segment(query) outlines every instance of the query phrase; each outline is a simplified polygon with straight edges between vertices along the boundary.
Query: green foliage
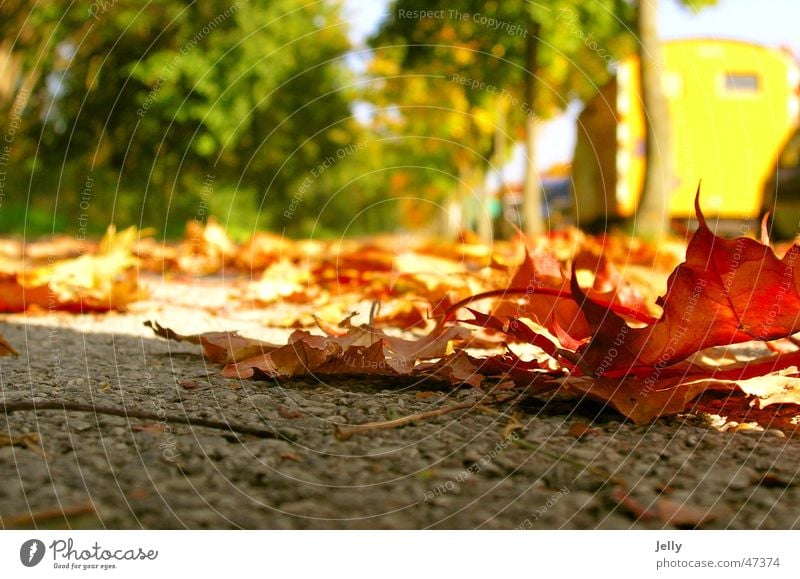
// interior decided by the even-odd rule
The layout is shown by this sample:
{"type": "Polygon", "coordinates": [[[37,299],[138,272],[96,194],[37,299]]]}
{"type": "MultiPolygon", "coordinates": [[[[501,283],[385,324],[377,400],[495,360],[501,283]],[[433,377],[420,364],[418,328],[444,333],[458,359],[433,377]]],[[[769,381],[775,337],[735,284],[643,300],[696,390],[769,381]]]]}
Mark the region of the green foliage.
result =
{"type": "Polygon", "coordinates": [[[525,122],[533,114],[544,119],[560,112],[571,99],[589,97],[612,74],[614,61],[635,49],[630,29],[636,4],[628,0],[513,2],[465,0],[455,5],[438,0],[397,0],[390,5],[391,15],[371,41],[374,53],[366,89],[343,62],[350,47],[340,1],[240,0],[222,4],[163,0],[80,0],[67,4],[5,0],[0,11],[0,138],[16,123],[0,181],[0,228],[21,231],[59,230],[80,234],[102,233],[109,221],[153,227],[170,235],[181,233],[186,220],[214,212],[238,237],[266,228],[292,235],[359,233],[418,224],[433,217],[457,189],[464,198],[479,189],[491,160],[501,160],[510,143],[523,137],[525,122]],[[353,120],[350,105],[359,100],[373,104],[374,112],[369,128],[353,120]],[[525,70],[529,35],[538,29],[539,48],[536,71],[525,70]],[[534,74],[540,87],[532,107],[527,103],[526,82],[534,74]],[[400,17],[404,14],[439,13],[436,17],[400,17]],[[507,127],[506,138],[499,138],[498,126],[507,127]]]}
{"type": "MultiPolygon", "coordinates": [[[[533,3],[466,0],[455,5],[443,1],[397,0],[391,6],[391,17],[372,41],[380,57],[397,62],[401,71],[437,73],[450,80],[457,73],[507,92],[506,98],[522,100],[525,77],[535,74],[545,88],[534,111],[540,117],[547,118],[560,111],[572,99],[590,96],[610,78],[615,60],[634,49],[630,33],[634,12],[632,4],[624,0],[600,0],[592,2],[577,0],[553,0],[533,3]],[[535,22],[539,27],[540,48],[537,71],[527,71],[524,67],[526,44],[535,22]]],[[[463,92],[466,103],[484,104],[493,94],[465,86],[463,92]]],[[[513,120],[520,121],[528,113],[519,106],[510,110],[513,120]]]]}
{"type": "MultiPolygon", "coordinates": [[[[616,59],[633,48],[629,27],[634,7],[626,0],[600,0],[593,2],[566,0],[533,3],[466,0],[455,5],[439,0],[396,0],[390,6],[390,16],[372,40],[376,58],[372,65],[373,91],[366,96],[378,107],[377,121],[380,129],[394,135],[413,139],[405,141],[407,157],[439,171],[443,175],[457,175],[471,192],[480,186],[491,159],[503,159],[505,151],[495,151],[499,143],[511,144],[525,135],[525,122],[532,116],[546,120],[564,109],[571,100],[588,98],[609,79],[616,59]],[[528,71],[526,58],[532,38],[538,43],[536,69],[528,71]],[[539,88],[535,102],[529,103],[526,85],[534,77],[539,88]],[[509,127],[505,135],[497,135],[498,127],[509,127]]],[[[438,182],[441,199],[458,185],[452,177],[438,182]]]]}
{"type": "MultiPolygon", "coordinates": [[[[349,94],[341,88],[350,80],[342,59],[350,45],[336,3],[322,2],[311,5],[297,0],[240,0],[231,4],[154,0],[144,5],[133,0],[93,2],[83,0],[65,6],[27,1],[5,2],[0,6],[0,39],[13,39],[11,58],[22,70],[13,82],[29,96],[13,147],[3,214],[30,206],[40,212],[77,218],[88,211],[92,228],[102,230],[110,220],[154,225],[163,230],[178,231],[220,187],[256,197],[246,206],[262,207],[261,224],[276,227],[293,190],[309,169],[350,141],[355,127],[348,108],[349,94]],[[94,183],[89,211],[81,210],[81,193],[88,178],[94,183]],[[209,192],[203,185],[210,175],[214,185],[209,192]]],[[[0,107],[10,111],[14,101],[0,96],[0,107]]],[[[299,221],[288,224],[291,231],[299,221]]]]}

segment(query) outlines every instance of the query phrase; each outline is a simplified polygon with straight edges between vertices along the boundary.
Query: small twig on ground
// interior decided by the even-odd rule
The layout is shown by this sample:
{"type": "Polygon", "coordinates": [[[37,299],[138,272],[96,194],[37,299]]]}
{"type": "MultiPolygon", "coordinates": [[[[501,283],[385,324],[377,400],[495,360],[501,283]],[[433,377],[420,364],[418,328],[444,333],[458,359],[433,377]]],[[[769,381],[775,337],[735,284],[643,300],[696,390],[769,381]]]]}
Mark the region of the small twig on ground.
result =
{"type": "Polygon", "coordinates": [[[374,430],[391,429],[407,425],[414,422],[446,415],[455,411],[476,408],[480,408],[480,405],[473,402],[466,402],[430,411],[414,414],[383,422],[375,422],[353,425],[336,425],[335,430],[335,435],[338,440],[346,440],[354,435],[374,430]]]}
{"type": "Polygon", "coordinates": [[[93,503],[91,501],[63,508],[59,507],[50,508],[18,515],[7,517],[0,516],[0,522],[3,528],[8,528],[19,527],[38,524],[60,519],[66,519],[83,515],[96,514],[96,509],[93,503]]]}
{"type": "Polygon", "coordinates": [[[21,446],[33,451],[45,458],[45,453],[38,433],[32,432],[34,433],[26,433],[16,436],[0,435],[0,446],[21,446]]]}
{"type": "Polygon", "coordinates": [[[525,426],[520,422],[521,413],[515,411],[510,417],[508,421],[501,432],[501,436],[503,440],[507,440],[511,438],[511,434],[525,429],[525,426]]]}
{"type": "Polygon", "coordinates": [[[124,418],[149,420],[229,431],[242,434],[247,434],[262,438],[287,438],[278,432],[230,422],[202,418],[141,411],[132,409],[98,406],[88,404],[51,400],[41,401],[21,400],[10,402],[0,401],[0,412],[8,414],[17,411],[26,411],[55,410],[85,412],[124,417],[124,418]]]}

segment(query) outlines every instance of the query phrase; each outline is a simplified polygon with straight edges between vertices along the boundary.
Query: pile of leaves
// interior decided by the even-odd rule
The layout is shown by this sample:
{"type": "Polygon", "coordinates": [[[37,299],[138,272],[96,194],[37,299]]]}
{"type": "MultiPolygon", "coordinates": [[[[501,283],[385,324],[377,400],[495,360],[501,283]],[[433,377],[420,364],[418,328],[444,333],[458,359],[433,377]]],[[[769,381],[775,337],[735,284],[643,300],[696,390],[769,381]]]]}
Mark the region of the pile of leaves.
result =
{"type": "Polygon", "coordinates": [[[20,312],[28,310],[83,312],[100,312],[112,310],[122,310],[141,297],[137,270],[138,260],[133,251],[139,232],[134,226],[118,233],[112,225],[99,244],[63,238],[27,245],[6,242],[0,260],[0,312],[20,312]]]}
{"type": "MultiPolygon", "coordinates": [[[[117,233],[112,227],[99,244],[61,240],[25,246],[4,241],[0,249],[0,312],[29,310],[82,312],[121,310],[142,296],[138,271],[203,275],[235,272],[239,280],[234,302],[264,311],[266,324],[296,329],[286,344],[270,344],[225,331],[185,336],[154,322],[149,325],[160,337],[198,343],[209,360],[221,365],[225,377],[277,380],[301,376],[364,375],[429,380],[533,396],[556,393],[595,399],[639,423],[697,408],[795,431],[800,393],[800,349],[792,336],[800,330],[800,279],[796,268],[800,247],[792,244],[779,258],[763,232],[761,242],[749,238],[723,239],[710,231],[697,199],[696,208],[699,225],[685,249],[663,244],[658,248],[618,235],[591,237],[573,229],[550,234],[534,240],[517,239],[487,247],[466,235],[453,245],[408,236],[377,237],[367,240],[293,241],[260,232],[244,245],[235,244],[217,222],[188,224],[186,239],[176,244],[158,243],[133,228],[117,233]],[[354,308],[370,315],[365,323],[356,323],[354,308]]],[[[0,338],[0,355],[16,355],[12,345],[0,338]]]]}
{"type": "MultiPolygon", "coordinates": [[[[376,326],[377,307],[373,308],[368,324],[352,325],[350,317],[336,327],[320,324],[324,336],[297,329],[285,345],[270,344],[223,332],[184,336],[154,323],[150,325],[160,337],[199,343],[206,358],[223,366],[223,375],[248,379],[279,379],[298,376],[363,375],[404,376],[542,395],[554,392],[579,394],[609,405],[637,423],[646,423],[660,416],[685,412],[703,392],[736,393],[754,412],[772,405],[800,404],[800,350],[790,337],[800,330],[800,277],[795,266],[800,250],[795,244],[779,259],[762,233],[762,242],[747,238],[726,240],[712,233],[700,209],[698,196],[696,209],[699,226],[686,248],[685,260],[667,277],[664,294],[652,303],[652,287],[629,283],[607,255],[603,241],[585,242],[569,261],[552,260],[553,253],[529,251],[502,288],[491,286],[503,277],[491,274],[499,268],[494,256],[479,255],[480,267],[463,270],[483,290],[454,300],[452,291],[467,293],[470,283],[437,286],[442,276],[440,269],[422,294],[427,301],[426,333],[417,339],[399,337],[376,326]],[[762,343],[761,355],[736,358],[736,350],[726,347],[747,342],[762,343]]],[[[403,274],[371,257],[370,247],[353,257],[359,285],[369,278],[380,281],[367,294],[379,300],[382,291],[397,286],[403,274]]],[[[338,266],[332,271],[338,283],[346,283],[352,269],[338,266]]],[[[327,273],[306,269],[305,282],[327,273]]],[[[794,429],[794,410],[781,426],[794,429]]],[[[420,274],[408,278],[419,284],[420,274]]]]}
{"type": "Polygon", "coordinates": [[[529,269],[556,270],[571,260],[579,248],[605,255],[609,262],[625,262],[625,276],[635,282],[637,290],[652,296],[651,303],[662,289],[659,282],[653,288],[651,271],[655,260],[657,269],[669,271],[682,257],[683,246],[660,247],[658,252],[648,245],[623,236],[590,237],[575,229],[554,232],[532,241],[517,237],[510,242],[496,241],[489,247],[465,232],[456,243],[408,235],[376,236],[366,239],[312,240],[291,240],[272,234],[259,232],[244,244],[236,244],[213,218],[206,224],[188,223],[184,240],[175,245],[148,239],[141,240],[136,250],[143,270],[161,273],[196,275],[224,275],[226,279],[247,280],[245,287],[237,287],[229,298],[243,307],[264,309],[266,325],[289,328],[314,328],[320,323],[333,327],[354,309],[367,312],[375,300],[381,304],[371,321],[375,327],[423,330],[432,328],[436,318],[458,301],[483,292],[507,288],[523,254],[529,269]]]}
{"type": "MultiPolygon", "coordinates": [[[[139,234],[135,226],[118,233],[112,225],[99,244],[65,237],[56,237],[48,241],[26,244],[16,241],[4,240],[0,246],[0,312],[52,312],[61,311],[78,313],[123,310],[131,303],[140,299],[143,294],[138,282],[138,260],[132,251],[139,234]]],[[[13,346],[0,335],[0,356],[18,356],[13,346]]]]}

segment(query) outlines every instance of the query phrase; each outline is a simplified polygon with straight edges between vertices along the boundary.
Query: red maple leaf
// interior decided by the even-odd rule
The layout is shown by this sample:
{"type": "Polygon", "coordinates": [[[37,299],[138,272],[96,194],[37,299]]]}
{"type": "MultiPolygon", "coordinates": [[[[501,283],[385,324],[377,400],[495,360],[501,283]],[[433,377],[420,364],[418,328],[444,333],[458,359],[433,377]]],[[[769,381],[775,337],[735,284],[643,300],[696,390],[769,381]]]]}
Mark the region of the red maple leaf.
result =
{"type": "Polygon", "coordinates": [[[698,191],[695,204],[699,226],[687,246],[686,259],[669,277],[667,293],[657,301],[664,311],[657,322],[638,328],[632,327],[620,316],[586,296],[573,276],[571,286],[572,292],[592,330],[592,340],[580,351],[584,367],[597,376],[641,375],[651,373],[653,369],[664,369],[705,348],[735,344],[753,340],[766,341],[789,336],[800,330],[800,278],[796,264],[800,250],[795,244],[779,259],[770,246],[745,237],[729,240],[716,236],[709,228],[700,208],[698,191]]]}

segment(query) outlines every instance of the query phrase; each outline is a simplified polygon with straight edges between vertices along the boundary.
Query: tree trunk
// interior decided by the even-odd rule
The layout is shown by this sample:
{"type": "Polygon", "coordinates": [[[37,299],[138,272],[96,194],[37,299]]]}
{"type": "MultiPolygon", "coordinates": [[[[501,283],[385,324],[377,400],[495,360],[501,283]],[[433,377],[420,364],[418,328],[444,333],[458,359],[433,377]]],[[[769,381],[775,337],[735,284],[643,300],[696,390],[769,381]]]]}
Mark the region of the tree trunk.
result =
{"type": "Polygon", "coordinates": [[[674,187],[672,137],[671,122],[666,98],[662,86],[662,77],[664,69],[663,53],[658,34],[657,22],[659,0],[640,0],[638,10],[639,60],[642,96],[645,110],[646,138],[646,164],[643,190],[633,226],[634,234],[654,240],[662,239],[669,232],[670,218],[669,210],[671,193],[674,187]]]}
{"type": "Polygon", "coordinates": [[[544,233],[544,223],[542,215],[542,193],[536,165],[536,138],[537,120],[534,114],[534,108],[537,98],[537,83],[539,38],[540,26],[537,22],[532,22],[527,39],[526,56],[526,85],[525,90],[526,118],[526,167],[522,206],[524,232],[529,238],[544,233]]]}
{"type": "Polygon", "coordinates": [[[470,171],[466,164],[462,163],[458,165],[458,181],[456,195],[461,204],[461,213],[460,234],[466,231],[474,232],[476,226],[477,218],[476,207],[477,203],[471,194],[468,184],[470,171]]]}
{"type": "Polygon", "coordinates": [[[504,97],[495,99],[496,117],[494,128],[493,147],[490,164],[487,171],[482,172],[484,178],[479,185],[482,189],[482,218],[479,224],[478,232],[481,240],[490,244],[498,233],[495,229],[498,206],[501,202],[504,189],[503,168],[505,161],[507,101],[504,97]],[[497,191],[492,191],[486,185],[486,174],[494,174],[497,178],[497,191]]]}
{"type": "Polygon", "coordinates": [[[486,185],[486,172],[482,165],[470,170],[469,174],[470,180],[468,183],[468,188],[475,203],[476,211],[476,221],[475,226],[479,239],[489,245],[492,241],[492,225],[489,204],[488,188],[486,185]]]}

